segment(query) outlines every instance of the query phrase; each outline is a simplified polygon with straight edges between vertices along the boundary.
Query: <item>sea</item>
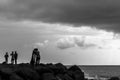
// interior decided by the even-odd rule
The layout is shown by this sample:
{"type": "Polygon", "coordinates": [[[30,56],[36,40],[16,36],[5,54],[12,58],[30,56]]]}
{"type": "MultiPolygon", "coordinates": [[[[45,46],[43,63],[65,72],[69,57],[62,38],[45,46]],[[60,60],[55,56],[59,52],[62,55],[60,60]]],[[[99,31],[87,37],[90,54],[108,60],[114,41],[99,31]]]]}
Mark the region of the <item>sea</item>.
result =
{"type": "Polygon", "coordinates": [[[99,79],[103,80],[107,80],[111,78],[112,77],[119,77],[120,79],[120,65],[113,65],[115,66],[111,65],[83,65],[81,66],[82,65],[79,66],[80,68],[84,73],[85,74],[85,78],[90,79],[92,79],[101,80],[99,79]]]}

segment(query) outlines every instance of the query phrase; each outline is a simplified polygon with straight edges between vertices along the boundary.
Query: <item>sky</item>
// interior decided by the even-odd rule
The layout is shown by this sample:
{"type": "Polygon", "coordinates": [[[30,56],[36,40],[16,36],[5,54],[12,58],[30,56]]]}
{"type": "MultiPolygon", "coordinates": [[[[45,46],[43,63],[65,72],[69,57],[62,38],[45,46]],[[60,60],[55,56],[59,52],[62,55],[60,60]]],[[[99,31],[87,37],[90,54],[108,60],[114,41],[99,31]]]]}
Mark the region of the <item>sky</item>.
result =
{"type": "MultiPolygon", "coordinates": [[[[120,0],[0,0],[0,62],[4,62],[4,56],[5,52],[11,53],[11,51],[13,51],[17,50],[18,54],[18,62],[27,63],[25,62],[30,62],[31,56],[32,54],[32,50],[37,47],[39,49],[41,57],[41,62],[44,63],[57,63],[70,64],[75,65],[73,64],[82,65],[120,65],[120,26],[120,0]]],[[[9,63],[10,61],[10,56],[9,58],[9,63]]]]}

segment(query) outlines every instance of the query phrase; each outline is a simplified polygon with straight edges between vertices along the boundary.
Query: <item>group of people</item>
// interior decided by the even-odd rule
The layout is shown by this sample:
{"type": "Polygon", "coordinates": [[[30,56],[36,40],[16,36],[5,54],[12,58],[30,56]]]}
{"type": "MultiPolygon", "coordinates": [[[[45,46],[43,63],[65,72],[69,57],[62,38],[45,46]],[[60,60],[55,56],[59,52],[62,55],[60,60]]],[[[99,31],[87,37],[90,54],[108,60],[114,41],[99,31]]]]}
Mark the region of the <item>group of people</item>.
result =
{"type": "MultiPolygon", "coordinates": [[[[13,63],[17,64],[18,55],[17,51],[12,51],[10,55],[11,57],[11,64],[15,64],[13,63]]],[[[7,51],[5,55],[4,54],[5,60],[6,65],[8,62],[9,55],[7,51]]]]}
{"type": "MultiPolygon", "coordinates": [[[[32,53],[32,55],[30,63],[32,65],[38,65],[40,62],[40,53],[38,49],[39,48],[35,48],[32,53]]],[[[18,55],[17,51],[12,51],[10,55],[11,57],[11,64],[15,64],[13,63],[17,64],[18,55]]],[[[4,54],[5,60],[5,64],[8,64],[8,61],[9,55],[7,51],[5,55],[4,54]]]]}
{"type": "Polygon", "coordinates": [[[32,65],[38,65],[40,62],[40,53],[38,49],[39,48],[35,48],[32,53],[32,57],[30,63],[32,65]]]}

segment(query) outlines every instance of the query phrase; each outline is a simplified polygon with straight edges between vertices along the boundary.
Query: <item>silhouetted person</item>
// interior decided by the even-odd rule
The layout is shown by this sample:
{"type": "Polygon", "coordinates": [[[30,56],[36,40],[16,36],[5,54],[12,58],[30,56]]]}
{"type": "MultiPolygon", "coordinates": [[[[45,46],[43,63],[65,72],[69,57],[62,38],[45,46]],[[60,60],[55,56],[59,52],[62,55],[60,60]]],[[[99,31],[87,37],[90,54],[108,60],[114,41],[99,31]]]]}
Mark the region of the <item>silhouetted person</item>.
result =
{"type": "Polygon", "coordinates": [[[11,57],[11,64],[14,64],[14,52],[12,51],[11,55],[10,53],[11,57]]]}
{"type": "Polygon", "coordinates": [[[30,63],[31,65],[35,65],[36,60],[35,62],[36,55],[35,50],[35,48],[32,53],[32,57],[30,63]]]}
{"type": "Polygon", "coordinates": [[[40,51],[39,53],[38,49],[36,49],[36,64],[37,66],[40,62],[40,51]]]}
{"type": "Polygon", "coordinates": [[[30,64],[32,65],[36,65],[39,64],[40,60],[40,51],[39,53],[38,48],[35,48],[33,51],[31,60],[30,64]]]}
{"type": "Polygon", "coordinates": [[[30,63],[32,65],[34,65],[35,61],[34,57],[32,55],[30,63]]]}
{"type": "Polygon", "coordinates": [[[14,56],[15,64],[17,64],[18,54],[16,50],[14,56]]]}
{"type": "Polygon", "coordinates": [[[5,60],[6,65],[8,62],[8,58],[9,56],[7,51],[5,55],[4,54],[5,60]]]}

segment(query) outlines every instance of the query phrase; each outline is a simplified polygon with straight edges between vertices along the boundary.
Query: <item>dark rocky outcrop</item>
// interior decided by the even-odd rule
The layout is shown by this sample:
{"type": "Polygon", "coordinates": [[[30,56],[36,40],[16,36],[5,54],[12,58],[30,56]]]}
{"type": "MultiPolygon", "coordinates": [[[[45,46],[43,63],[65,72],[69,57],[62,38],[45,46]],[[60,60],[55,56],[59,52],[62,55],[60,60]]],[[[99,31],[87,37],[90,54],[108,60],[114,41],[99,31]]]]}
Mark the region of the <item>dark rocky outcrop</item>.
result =
{"type": "Polygon", "coordinates": [[[0,80],[84,80],[84,74],[81,69],[77,66],[71,66],[68,70],[67,67],[60,63],[55,64],[49,63],[51,64],[41,64],[37,66],[31,66],[30,64],[26,64],[10,65],[9,64],[5,65],[1,64],[0,67],[0,80]]]}
{"type": "Polygon", "coordinates": [[[84,74],[80,68],[77,66],[75,65],[71,67],[67,70],[69,71],[67,72],[70,77],[74,80],[84,80],[85,79],[84,74]]]}
{"type": "Polygon", "coordinates": [[[112,77],[108,80],[120,80],[119,77],[112,77]]]}
{"type": "Polygon", "coordinates": [[[24,79],[16,74],[11,74],[11,77],[10,75],[9,80],[24,80],[24,79]]]}
{"type": "Polygon", "coordinates": [[[56,78],[53,73],[44,73],[42,77],[43,77],[43,80],[56,80],[56,78]]]}
{"type": "Polygon", "coordinates": [[[16,70],[15,73],[19,76],[23,78],[25,80],[39,80],[40,78],[40,77],[36,71],[30,68],[20,68],[16,70]]]}

